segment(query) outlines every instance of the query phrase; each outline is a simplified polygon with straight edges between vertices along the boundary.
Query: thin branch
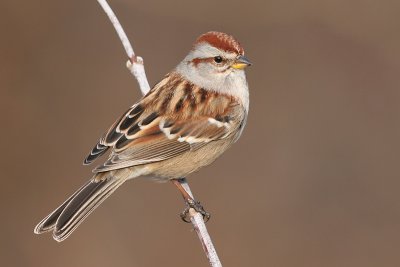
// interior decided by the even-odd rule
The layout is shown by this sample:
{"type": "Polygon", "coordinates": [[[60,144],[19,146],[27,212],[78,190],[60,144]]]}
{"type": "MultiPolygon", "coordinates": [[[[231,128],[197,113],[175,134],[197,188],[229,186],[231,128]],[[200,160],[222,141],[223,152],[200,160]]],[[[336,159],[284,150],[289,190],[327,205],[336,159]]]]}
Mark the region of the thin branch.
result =
{"type": "Polygon", "coordinates": [[[98,0],[98,2],[108,16],[116,31],[124,47],[128,57],[130,58],[135,55],[134,51],[130,42],[121,25],[118,19],[111,8],[105,0],[98,0]]]}
{"type": "MultiPolygon", "coordinates": [[[[190,207],[189,211],[190,219],[201,243],[211,266],[216,267],[223,267],[220,261],[217,253],[215,249],[210,236],[208,232],[202,215],[194,209],[190,207]]],[[[179,182],[192,199],[195,199],[192,193],[186,178],[182,178],[178,180],[179,182]]]]}
{"type": "Polygon", "coordinates": [[[106,0],[97,0],[109,18],[115,29],[123,45],[127,55],[129,59],[126,65],[132,74],[136,79],[139,85],[141,91],[144,96],[150,89],[150,86],[147,79],[145,72],[143,58],[136,56],[133,49],[131,44],[118,19],[111,8],[108,4],[106,0]]]}
{"type": "MultiPolygon", "coordinates": [[[[127,63],[127,67],[137,80],[142,94],[146,94],[150,89],[150,87],[145,72],[143,60],[141,57],[136,56],[129,40],[117,18],[108,4],[106,0],[97,0],[102,7],[112,23],[124,47],[129,59],[127,63]]],[[[189,212],[191,222],[198,236],[211,267],[223,267],[220,261],[204,222],[203,217],[199,212],[191,208],[189,212]]],[[[194,199],[188,183],[185,178],[178,179],[178,181],[189,195],[194,199]]]]}

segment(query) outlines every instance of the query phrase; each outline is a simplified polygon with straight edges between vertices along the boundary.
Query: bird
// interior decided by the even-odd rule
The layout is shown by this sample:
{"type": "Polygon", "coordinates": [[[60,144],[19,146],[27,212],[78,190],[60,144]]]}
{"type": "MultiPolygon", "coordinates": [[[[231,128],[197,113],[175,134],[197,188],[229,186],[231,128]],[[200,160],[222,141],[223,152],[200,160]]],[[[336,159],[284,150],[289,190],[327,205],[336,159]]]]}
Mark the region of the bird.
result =
{"type": "MultiPolygon", "coordinates": [[[[171,181],[182,191],[177,179],[187,176],[210,164],[239,139],[246,124],[249,107],[249,90],[244,69],[252,63],[245,57],[242,45],[232,36],[223,32],[211,31],[199,36],[185,58],[144,96],[127,110],[102,136],[84,160],[84,165],[89,165],[110,150],[107,159],[101,164],[94,168],[92,178],[88,181],[35,227],[34,233],[39,234],[52,231],[53,238],[59,242],[65,240],[80,224],[83,220],[120,186],[128,180],[139,177],[148,177],[162,182],[171,181]]],[[[186,200],[192,205],[197,203],[187,195],[186,200]]]]}

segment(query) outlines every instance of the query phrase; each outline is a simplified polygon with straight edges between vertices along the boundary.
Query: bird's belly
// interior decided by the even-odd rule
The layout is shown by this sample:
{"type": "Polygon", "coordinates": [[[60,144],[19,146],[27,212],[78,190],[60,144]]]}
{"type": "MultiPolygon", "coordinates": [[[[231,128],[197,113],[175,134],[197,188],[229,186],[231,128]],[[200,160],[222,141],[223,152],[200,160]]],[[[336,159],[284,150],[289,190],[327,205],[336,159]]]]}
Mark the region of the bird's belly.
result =
{"type": "Polygon", "coordinates": [[[172,179],[186,177],[190,174],[197,171],[202,167],[206,166],[210,164],[214,161],[225,151],[230,147],[232,143],[231,140],[227,139],[210,143],[194,151],[190,151],[183,154],[174,158],[159,162],[153,163],[149,166],[150,172],[148,176],[160,181],[166,181],[172,179]]]}

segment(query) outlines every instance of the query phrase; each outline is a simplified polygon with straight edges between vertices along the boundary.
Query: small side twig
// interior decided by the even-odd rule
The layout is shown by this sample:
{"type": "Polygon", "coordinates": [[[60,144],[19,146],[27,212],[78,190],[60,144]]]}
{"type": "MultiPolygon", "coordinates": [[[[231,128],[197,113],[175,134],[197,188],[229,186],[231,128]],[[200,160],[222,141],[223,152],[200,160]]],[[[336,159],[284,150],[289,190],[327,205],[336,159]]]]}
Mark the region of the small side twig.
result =
{"type": "MultiPolygon", "coordinates": [[[[139,85],[142,94],[146,94],[150,89],[150,87],[145,72],[143,59],[135,55],[134,51],[130,42],[116,16],[108,4],[106,0],[97,0],[102,7],[112,23],[124,47],[128,57],[127,67],[136,79],[139,85]]],[[[198,236],[211,267],[223,267],[220,261],[204,222],[203,217],[199,212],[191,208],[189,212],[191,222],[198,236]]],[[[189,195],[193,198],[193,195],[185,178],[178,179],[178,181],[189,195]]]]}

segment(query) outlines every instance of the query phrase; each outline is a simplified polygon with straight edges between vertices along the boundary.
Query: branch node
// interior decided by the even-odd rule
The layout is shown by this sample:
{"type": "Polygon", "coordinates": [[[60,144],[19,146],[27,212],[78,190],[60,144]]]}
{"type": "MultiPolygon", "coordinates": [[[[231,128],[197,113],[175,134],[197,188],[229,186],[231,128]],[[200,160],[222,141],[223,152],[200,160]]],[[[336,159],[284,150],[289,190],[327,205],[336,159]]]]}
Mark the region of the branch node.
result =
{"type": "Polygon", "coordinates": [[[130,66],[136,63],[142,65],[144,65],[144,61],[142,57],[134,55],[132,57],[128,59],[127,66],[128,68],[132,67],[130,66]]]}

